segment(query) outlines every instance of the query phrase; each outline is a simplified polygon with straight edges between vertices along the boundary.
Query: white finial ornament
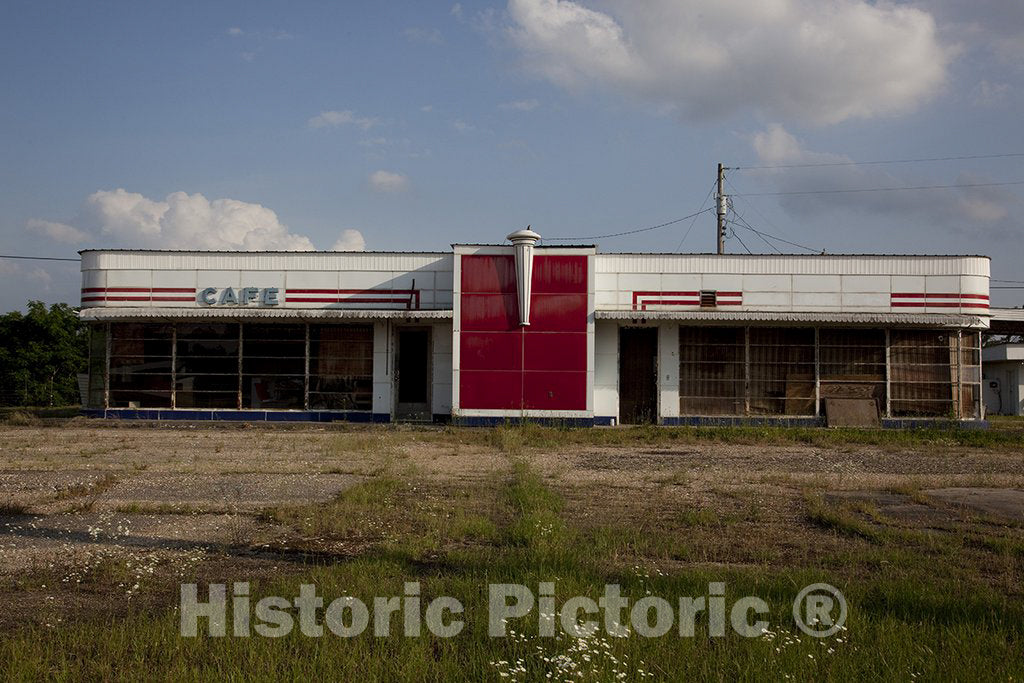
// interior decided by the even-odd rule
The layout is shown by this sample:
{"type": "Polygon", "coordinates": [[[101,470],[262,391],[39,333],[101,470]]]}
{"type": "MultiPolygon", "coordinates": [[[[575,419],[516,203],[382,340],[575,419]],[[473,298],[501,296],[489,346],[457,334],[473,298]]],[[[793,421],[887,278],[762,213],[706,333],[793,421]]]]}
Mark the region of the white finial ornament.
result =
{"type": "Polygon", "coordinates": [[[529,326],[533,255],[533,248],[537,241],[541,239],[541,235],[531,230],[529,224],[526,229],[517,231],[510,234],[505,238],[512,242],[514,251],[520,326],[529,326]]]}

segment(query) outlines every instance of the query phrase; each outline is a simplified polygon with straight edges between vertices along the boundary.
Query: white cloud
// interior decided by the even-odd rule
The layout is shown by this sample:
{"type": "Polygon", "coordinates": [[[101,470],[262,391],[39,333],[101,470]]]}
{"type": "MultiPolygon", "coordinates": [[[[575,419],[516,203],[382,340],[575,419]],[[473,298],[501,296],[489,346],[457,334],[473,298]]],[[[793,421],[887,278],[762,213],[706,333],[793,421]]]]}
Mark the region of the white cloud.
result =
{"type": "MultiPolygon", "coordinates": [[[[812,218],[836,212],[864,214],[891,220],[922,223],[930,227],[937,226],[956,233],[992,237],[1020,234],[1020,227],[1010,218],[1024,211],[1024,203],[1019,195],[1005,187],[963,187],[952,189],[883,191],[879,192],[846,192],[855,189],[914,187],[941,185],[966,185],[993,182],[991,178],[961,171],[954,177],[921,176],[908,172],[897,174],[877,165],[821,165],[801,168],[771,168],[749,173],[776,192],[801,192],[809,190],[841,191],[816,194],[779,196],[780,204],[791,215],[812,218]]],[[[776,123],[752,137],[752,144],[761,163],[767,165],[822,164],[844,164],[853,160],[848,156],[806,150],[797,138],[776,123]]]]}
{"type": "Polygon", "coordinates": [[[599,85],[667,107],[688,118],[707,119],[750,109],[824,124],[909,111],[942,88],[955,48],[939,43],[934,18],[927,12],[911,6],[860,0],[763,0],[719,0],[713,4],[696,0],[606,0],[607,14],[569,0],[509,0],[508,11],[513,23],[508,31],[523,53],[528,67],[557,84],[571,88],[599,85]]]}
{"type": "Polygon", "coordinates": [[[461,133],[474,131],[476,128],[475,126],[464,121],[460,119],[457,119],[451,123],[455,130],[461,133]]]}
{"type": "Polygon", "coordinates": [[[528,99],[526,100],[519,100],[502,103],[498,105],[498,108],[502,110],[523,111],[531,111],[537,108],[540,103],[535,99],[528,99]]]}
{"type": "Polygon", "coordinates": [[[372,189],[379,192],[400,192],[406,190],[408,186],[408,178],[402,174],[383,170],[379,170],[372,173],[369,177],[369,184],[372,189]]]}
{"type": "Polygon", "coordinates": [[[346,229],[342,231],[337,240],[331,248],[334,251],[361,251],[365,250],[366,243],[364,237],[360,231],[352,229],[346,229]]]}
{"type": "Polygon", "coordinates": [[[26,227],[30,230],[45,236],[53,241],[68,244],[77,244],[86,241],[89,237],[88,233],[69,225],[61,223],[32,218],[27,222],[26,227]]]}
{"type": "Polygon", "coordinates": [[[88,196],[86,209],[97,226],[104,243],[126,247],[174,249],[235,250],[313,250],[314,246],[307,237],[291,233],[272,210],[260,205],[232,199],[209,200],[201,194],[173,193],[160,202],[120,188],[112,191],[100,191],[88,196]]]}
{"type": "Polygon", "coordinates": [[[313,128],[334,127],[348,125],[355,125],[366,131],[380,122],[375,118],[365,117],[357,117],[352,110],[327,110],[309,119],[308,125],[313,128]]]}
{"type": "Polygon", "coordinates": [[[241,28],[237,27],[231,27],[226,31],[227,35],[234,37],[241,36],[245,33],[241,28]]]}

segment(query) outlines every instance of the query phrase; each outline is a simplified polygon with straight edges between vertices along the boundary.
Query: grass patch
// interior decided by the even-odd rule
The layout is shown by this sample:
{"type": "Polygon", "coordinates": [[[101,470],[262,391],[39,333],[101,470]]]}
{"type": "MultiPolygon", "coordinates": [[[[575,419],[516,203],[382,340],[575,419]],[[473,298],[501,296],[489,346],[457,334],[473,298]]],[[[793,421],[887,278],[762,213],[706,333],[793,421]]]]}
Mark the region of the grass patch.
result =
{"type": "Polygon", "coordinates": [[[848,535],[859,537],[874,543],[883,543],[883,535],[880,530],[876,529],[853,514],[849,507],[841,504],[834,507],[828,504],[820,493],[806,492],[804,498],[807,519],[812,523],[824,528],[848,535]]]}
{"type": "Polygon", "coordinates": [[[118,477],[111,473],[106,473],[96,481],[87,483],[76,483],[56,490],[55,501],[84,498],[88,499],[79,505],[79,509],[86,510],[91,509],[100,496],[118,482],[118,477]]]}
{"type": "Polygon", "coordinates": [[[545,426],[529,422],[488,428],[451,427],[418,435],[423,442],[489,447],[511,455],[518,455],[527,449],[566,448],[577,446],[616,447],[670,446],[677,444],[711,443],[773,445],[801,444],[822,447],[834,447],[846,445],[869,445],[895,449],[910,447],[975,448],[1001,448],[1024,451],[1024,430],[978,429],[938,426],[930,428],[899,430],[895,429],[817,428],[751,426],[717,427],[672,427],[651,425],[608,428],[580,428],[565,426],[545,426]]]}

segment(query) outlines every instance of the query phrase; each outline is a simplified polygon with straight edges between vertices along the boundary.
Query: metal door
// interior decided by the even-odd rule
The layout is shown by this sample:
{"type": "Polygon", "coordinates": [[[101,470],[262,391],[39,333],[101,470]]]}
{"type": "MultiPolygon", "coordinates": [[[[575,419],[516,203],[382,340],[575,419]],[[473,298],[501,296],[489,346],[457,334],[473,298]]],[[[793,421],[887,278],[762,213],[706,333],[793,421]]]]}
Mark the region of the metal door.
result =
{"type": "Polygon", "coordinates": [[[619,341],[619,420],[621,424],[633,424],[654,423],[657,419],[657,328],[620,328],[619,341]]]}
{"type": "Polygon", "coordinates": [[[430,421],[432,417],[430,404],[431,386],[431,370],[430,366],[431,348],[431,336],[429,328],[414,328],[398,327],[396,335],[396,344],[395,375],[394,380],[396,400],[396,419],[406,421],[430,421]]]}

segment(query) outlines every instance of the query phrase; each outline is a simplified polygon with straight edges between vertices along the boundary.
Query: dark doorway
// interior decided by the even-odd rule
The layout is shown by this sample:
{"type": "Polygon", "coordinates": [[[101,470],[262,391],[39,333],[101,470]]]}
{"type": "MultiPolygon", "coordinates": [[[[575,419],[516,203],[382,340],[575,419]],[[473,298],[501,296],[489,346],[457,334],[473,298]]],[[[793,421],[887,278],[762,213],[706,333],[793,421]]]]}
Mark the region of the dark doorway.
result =
{"type": "Polygon", "coordinates": [[[397,335],[395,371],[396,407],[396,418],[400,420],[417,421],[430,421],[432,417],[430,405],[430,330],[422,328],[398,328],[397,335]]]}
{"type": "Polygon", "coordinates": [[[657,416],[657,328],[620,328],[619,349],[619,394],[620,402],[619,419],[621,424],[634,424],[655,423],[657,416]]]}

